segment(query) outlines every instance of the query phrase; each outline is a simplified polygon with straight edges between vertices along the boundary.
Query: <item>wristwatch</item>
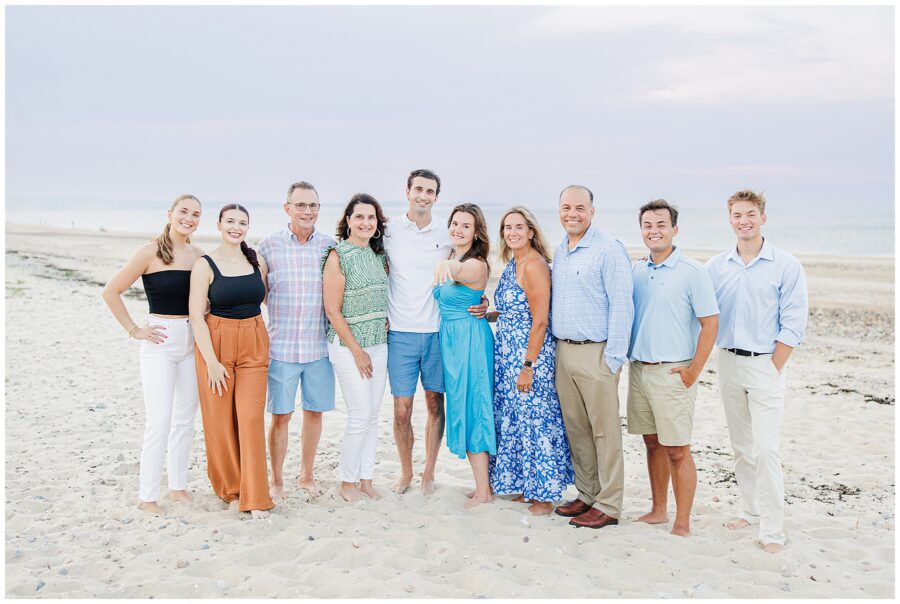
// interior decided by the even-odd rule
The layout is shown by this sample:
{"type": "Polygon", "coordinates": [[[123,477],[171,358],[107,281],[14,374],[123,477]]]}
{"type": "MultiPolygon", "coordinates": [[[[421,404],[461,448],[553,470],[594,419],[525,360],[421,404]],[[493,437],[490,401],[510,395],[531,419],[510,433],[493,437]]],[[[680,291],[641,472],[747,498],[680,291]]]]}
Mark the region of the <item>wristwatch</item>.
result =
{"type": "Polygon", "coordinates": [[[528,359],[525,359],[523,363],[523,371],[527,371],[533,373],[534,369],[534,362],[528,359]]]}

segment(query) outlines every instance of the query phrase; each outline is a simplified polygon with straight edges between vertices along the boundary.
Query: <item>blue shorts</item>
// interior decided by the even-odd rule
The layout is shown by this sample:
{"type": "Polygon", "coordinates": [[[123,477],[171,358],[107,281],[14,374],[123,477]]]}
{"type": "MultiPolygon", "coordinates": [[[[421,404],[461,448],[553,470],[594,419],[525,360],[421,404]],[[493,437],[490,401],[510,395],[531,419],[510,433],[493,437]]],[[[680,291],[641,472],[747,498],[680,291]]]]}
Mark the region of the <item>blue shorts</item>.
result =
{"type": "Polygon", "coordinates": [[[268,370],[267,411],[274,414],[285,414],[294,412],[298,385],[301,384],[302,410],[321,412],[329,411],[335,408],[335,379],[331,363],[326,356],[318,360],[307,363],[290,363],[271,359],[268,370]]]}
{"type": "Polygon", "coordinates": [[[411,397],[415,394],[420,375],[423,388],[428,391],[444,393],[443,369],[441,359],[439,336],[438,332],[424,333],[388,331],[388,372],[392,394],[399,397],[411,397]]]}

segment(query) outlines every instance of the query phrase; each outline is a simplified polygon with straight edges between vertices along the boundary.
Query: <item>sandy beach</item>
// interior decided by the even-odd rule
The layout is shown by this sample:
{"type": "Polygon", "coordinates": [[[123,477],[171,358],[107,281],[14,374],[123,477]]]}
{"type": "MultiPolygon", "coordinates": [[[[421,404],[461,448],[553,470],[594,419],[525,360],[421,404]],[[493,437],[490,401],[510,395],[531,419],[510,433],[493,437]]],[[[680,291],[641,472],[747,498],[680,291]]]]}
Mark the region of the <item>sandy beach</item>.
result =
{"type": "MultiPolygon", "coordinates": [[[[212,492],[207,479],[200,418],[198,413],[188,485],[196,500],[191,504],[168,504],[166,516],[149,515],[136,509],[138,468],[143,422],[137,343],[129,340],[100,298],[102,285],[147,237],[10,225],[6,226],[6,595],[10,597],[306,597],[587,598],[628,597],[889,598],[895,594],[895,505],[894,258],[801,257],[809,279],[811,313],[807,339],[790,360],[782,448],[785,479],[787,545],[783,553],[769,556],[757,546],[753,529],[731,533],[722,524],[739,513],[739,500],[713,359],[702,374],[696,407],[693,451],[699,472],[690,539],[671,536],[666,525],[650,526],[632,520],[649,509],[650,492],[641,437],[624,435],[626,484],[623,518],[618,526],[596,531],[572,528],[560,516],[532,517],[523,505],[500,499],[467,512],[462,505],[472,480],[468,465],[443,449],[437,465],[437,493],[428,499],[415,487],[401,497],[388,490],[399,469],[392,433],[392,399],[387,391],[381,409],[376,482],[384,498],[348,506],[336,495],[339,442],[347,418],[339,389],[337,410],[327,414],[316,470],[326,494],[310,501],[293,485],[299,464],[299,416],[293,423],[286,467],[287,499],[263,522],[229,510],[212,492]]],[[[418,471],[424,462],[424,402],[420,391],[416,401],[414,462],[418,471]]],[[[134,319],[144,321],[148,308],[139,285],[124,298],[134,319]]],[[[624,416],[627,375],[621,376],[621,411],[624,416]]],[[[772,242],[790,251],[788,240],[772,242]]],[[[689,254],[703,262],[709,254],[689,254]]]]}

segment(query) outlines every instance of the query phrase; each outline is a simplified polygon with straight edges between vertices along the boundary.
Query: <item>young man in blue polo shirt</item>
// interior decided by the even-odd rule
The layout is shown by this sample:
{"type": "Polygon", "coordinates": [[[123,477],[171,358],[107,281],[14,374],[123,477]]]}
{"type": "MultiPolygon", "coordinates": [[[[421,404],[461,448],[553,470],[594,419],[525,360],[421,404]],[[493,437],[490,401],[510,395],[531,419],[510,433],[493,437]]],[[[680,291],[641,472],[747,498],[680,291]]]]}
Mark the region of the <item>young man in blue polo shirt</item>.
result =
{"type": "Polygon", "coordinates": [[[635,312],[629,352],[630,366],[627,411],[629,433],[644,435],[652,497],[652,509],[636,521],[657,524],[668,523],[667,499],[670,476],[676,501],[676,516],[671,533],[682,536],[690,536],[690,513],[697,483],[696,469],[690,450],[698,378],[714,345],[718,327],[718,308],[712,282],[705,268],[698,262],[684,255],[672,244],[677,232],[678,210],[663,200],[654,200],[639,208],[639,219],[644,243],[650,251],[650,257],[637,262],[632,269],[634,306],[635,312]]]}

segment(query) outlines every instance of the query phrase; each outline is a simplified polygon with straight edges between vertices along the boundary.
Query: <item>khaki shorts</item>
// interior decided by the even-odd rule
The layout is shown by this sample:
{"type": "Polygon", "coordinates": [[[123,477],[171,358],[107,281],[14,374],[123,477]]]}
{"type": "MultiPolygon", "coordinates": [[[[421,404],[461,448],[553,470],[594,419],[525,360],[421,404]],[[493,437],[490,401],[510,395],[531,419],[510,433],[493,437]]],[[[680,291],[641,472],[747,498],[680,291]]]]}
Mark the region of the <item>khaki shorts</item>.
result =
{"type": "Polygon", "coordinates": [[[686,367],[690,363],[682,362],[665,363],[658,365],[646,365],[635,361],[630,363],[627,409],[627,429],[630,434],[657,434],[660,444],[667,446],[684,446],[690,444],[692,432],[694,407],[696,399],[698,379],[690,388],[686,388],[679,373],[669,373],[672,368],[681,366],[686,367]]]}

